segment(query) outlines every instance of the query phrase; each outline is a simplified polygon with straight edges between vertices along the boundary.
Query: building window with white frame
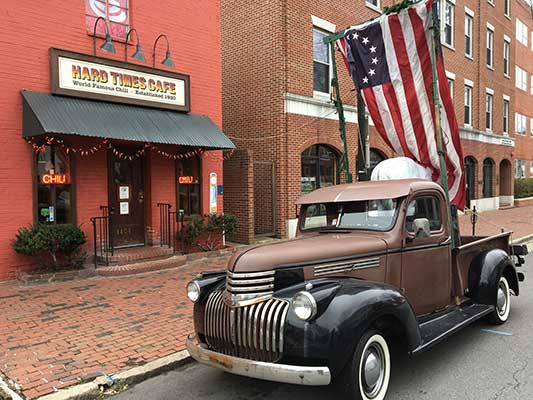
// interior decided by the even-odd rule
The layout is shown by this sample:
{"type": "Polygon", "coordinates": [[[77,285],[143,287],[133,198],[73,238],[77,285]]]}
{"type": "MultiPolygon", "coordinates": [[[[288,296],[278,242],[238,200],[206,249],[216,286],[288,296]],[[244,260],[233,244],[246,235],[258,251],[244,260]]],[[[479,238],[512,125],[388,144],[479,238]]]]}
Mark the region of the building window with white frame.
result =
{"type": "Polygon", "coordinates": [[[508,17],[510,17],[510,0],[505,0],[503,1],[504,9],[504,15],[508,17]]]}
{"type": "Polygon", "coordinates": [[[494,45],[494,31],[488,27],[487,29],[486,46],[486,63],[489,68],[493,68],[494,59],[494,51],[493,53],[494,45]]]}
{"type": "Polygon", "coordinates": [[[526,177],[525,170],[525,160],[515,159],[515,179],[522,179],[526,177]]]}
{"type": "Polygon", "coordinates": [[[486,93],[486,130],[488,131],[492,131],[493,123],[493,94],[489,93],[486,93]]]}
{"type": "Polygon", "coordinates": [[[454,20],[455,6],[452,1],[446,0],[444,5],[443,28],[443,40],[445,44],[451,47],[454,47],[454,20]]]}
{"type": "Polygon", "coordinates": [[[472,87],[465,84],[464,91],[464,125],[467,126],[471,126],[472,124],[472,94],[473,90],[472,87]]]}
{"type": "Polygon", "coordinates": [[[315,92],[323,93],[329,95],[330,93],[330,53],[329,46],[323,42],[323,38],[328,34],[315,28],[313,30],[313,88],[315,92]]]}
{"type": "Polygon", "coordinates": [[[378,11],[380,11],[380,0],[366,0],[365,2],[367,6],[378,11]]]}
{"type": "Polygon", "coordinates": [[[530,161],[530,178],[533,178],[533,161],[530,161]]]}
{"type": "Polygon", "coordinates": [[[533,74],[531,74],[530,79],[531,83],[530,81],[531,84],[530,85],[530,92],[532,96],[533,94],[533,74]]]}
{"type": "Polygon", "coordinates": [[[503,63],[504,75],[507,77],[511,76],[510,75],[510,44],[509,42],[505,40],[503,46],[503,63]]]}
{"type": "Polygon", "coordinates": [[[507,135],[508,135],[509,131],[509,116],[510,106],[510,102],[508,99],[504,99],[503,102],[503,133],[507,135]]]}
{"type": "Polygon", "coordinates": [[[519,42],[525,46],[528,46],[528,29],[527,25],[523,23],[520,19],[516,18],[516,38],[519,42]]]}
{"type": "Polygon", "coordinates": [[[465,15],[465,55],[470,58],[474,57],[473,56],[473,19],[472,15],[466,14],[465,15]]]}
{"type": "Polygon", "coordinates": [[[515,84],[518,89],[522,90],[527,92],[528,88],[528,83],[527,72],[523,69],[517,65],[515,67],[515,84]]]}
{"type": "Polygon", "coordinates": [[[533,118],[530,118],[530,135],[533,136],[533,118]]]}
{"type": "Polygon", "coordinates": [[[516,112],[515,115],[515,132],[518,134],[525,135],[527,127],[526,128],[527,121],[527,117],[524,115],[520,113],[516,112]]]}

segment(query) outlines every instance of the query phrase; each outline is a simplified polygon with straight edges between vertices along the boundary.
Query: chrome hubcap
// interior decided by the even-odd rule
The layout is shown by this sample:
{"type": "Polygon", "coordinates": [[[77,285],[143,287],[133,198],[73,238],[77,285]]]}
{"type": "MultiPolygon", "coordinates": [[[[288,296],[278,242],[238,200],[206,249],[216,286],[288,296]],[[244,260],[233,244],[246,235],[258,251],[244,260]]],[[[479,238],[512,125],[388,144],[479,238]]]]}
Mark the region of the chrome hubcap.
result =
{"type": "Polygon", "coordinates": [[[504,283],[500,282],[498,290],[497,303],[498,312],[500,316],[502,316],[506,313],[507,307],[507,291],[504,283]]]}
{"type": "Polygon", "coordinates": [[[379,393],[382,387],[385,373],[384,356],[383,350],[380,345],[376,343],[372,343],[365,352],[363,362],[363,372],[362,370],[363,377],[362,381],[365,394],[368,398],[375,398],[379,393]]]}

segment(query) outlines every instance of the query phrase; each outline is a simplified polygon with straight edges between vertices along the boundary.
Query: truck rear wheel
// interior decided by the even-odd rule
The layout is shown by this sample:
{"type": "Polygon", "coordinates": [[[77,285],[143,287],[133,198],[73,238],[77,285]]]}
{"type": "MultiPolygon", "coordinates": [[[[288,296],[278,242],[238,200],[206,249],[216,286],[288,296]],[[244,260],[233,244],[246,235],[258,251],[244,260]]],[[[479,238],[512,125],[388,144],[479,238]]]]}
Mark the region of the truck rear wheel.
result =
{"type": "Polygon", "coordinates": [[[339,378],[340,389],[345,393],[347,399],[354,400],[384,400],[389,386],[391,366],[389,347],[385,338],[378,331],[370,330],[363,335],[359,341],[351,358],[339,378]]]}
{"type": "Polygon", "coordinates": [[[489,321],[495,325],[499,325],[504,324],[507,320],[509,316],[511,307],[511,295],[509,285],[507,280],[503,275],[499,281],[497,295],[497,301],[493,312],[489,316],[489,321]]]}

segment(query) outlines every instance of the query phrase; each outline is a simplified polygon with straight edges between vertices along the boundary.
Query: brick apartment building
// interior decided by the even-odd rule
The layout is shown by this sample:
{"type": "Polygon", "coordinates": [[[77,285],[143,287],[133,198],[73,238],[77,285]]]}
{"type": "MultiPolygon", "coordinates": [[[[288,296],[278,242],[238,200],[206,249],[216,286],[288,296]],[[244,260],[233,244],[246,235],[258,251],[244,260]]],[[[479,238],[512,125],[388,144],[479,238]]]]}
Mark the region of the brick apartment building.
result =
{"type": "Polygon", "coordinates": [[[0,31],[3,53],[0,62],[2,85],[0,123],[2,130],[0,155],[3,161],[0,202],[4,215],[0,238],[0,279],[6,279],[31,261],[16,254],[10,246],[19,228],[35,222],[80,225],[92,243],[93,239],[90,219],[114,208],[109,239],[116,247],[149,245],[157,239],[160,226],[159,203],[166,203],[191,215],[223,210],[221,191],[216,186],[223,184],[221,149],[234,147],[220,131],[222,120],[221,87],[220,8],[219,1],[207,0],[158,1],[100,0],[51,1],[45,2],[5,0],[2,4],[0,31]],[[136,51],[139,38],[146,62],[136,51]],[[96,42],[93,53],[94,28],[97,17],[96,42]],[[106,43],[106,29],[111,39],[106,43]],[[125,46],[129,56],[126,63],[125,46]]]}
{"type": "MultiPolygon", "coordinates": [[[[380,15],[382,8],[396,2],[383,0],[341,0],[333,2],[324,0],[272,0],[261,2],[246,0],[222,0],[223,108],[223,130],[236,143],[238,150],[225,164],[225,210],[239,215],[241,222],[238,239],[245,241],[265,235],[285,237],[295,229],[295,201],[303,192],[344,181],[339,169],[342,147],[338,130],[338,120],[330,97],[331,55],[322,42],[322,36],[380,15]]],[[[439,9],[444,56],[464,149],[468,187],[468,204],[479,209],[493,209],[513,201],[514,108],[516,103],[514,97],[514,11],[519,7],[510,1],[441,0],[439,9]]],[[[348,154],[351,172],[356,177],[355,165],[358,129],[353,86],[340,57],[335,54],[347,122],[348,154]]],[[[376,133],[370,120],[370,168],[384,158],[395,156],[376,133]]]]}
{"type": "Polygon", "coordinates": [[[516,147],[514,156],[515,178],[533,178],[533,12],[530,0],[518,0],[514,2],[513,22],[515,26],[515,68],[513,72],[515,73],[515,112],[514,116],[515,126],[514,133],[515,135],[516,147]]]}

